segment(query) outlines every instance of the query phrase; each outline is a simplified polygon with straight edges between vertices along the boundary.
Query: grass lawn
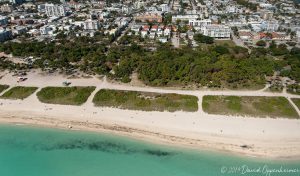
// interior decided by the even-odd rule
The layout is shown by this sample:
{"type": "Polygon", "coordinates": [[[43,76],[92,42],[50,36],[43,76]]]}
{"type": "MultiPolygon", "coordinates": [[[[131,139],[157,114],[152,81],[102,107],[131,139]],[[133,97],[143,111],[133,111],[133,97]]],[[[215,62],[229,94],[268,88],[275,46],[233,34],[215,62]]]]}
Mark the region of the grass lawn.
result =
{"type": "Polygon", "coordinates": [[[234,42],[231,40],[214,40],[215,44],[218,45],[226,45],[232,47],[236,46],[234,42]]]}
{"type": "Polygon", "coordinates": [[[0,93],[7,89],[8,88],[10,87],[7,85],[0,85],[0,93]]]}
{"type": "Polygon", "coordinates": [[[295,109],[291,105],[286,98],[282,97],[265,97],[245,96],[241,97],[235,96],[204,96],[203,99],[202,106],[204,111],[210,114],[233,115],[249,116],[260,117],[269,117],[276,118],[274,117],[289,118],[299,118],[299,117],[295,109]]]}
{"type": "Polygon", "coordinates": [[[86,102],[88,98],[95,89],[95,87],[46,87],[40,90],[37,94],[38,99],[42,102],[45,103],[53,104],[72,105],[80,105],[86,102]]]}
{"type": "Polygon", "coordinates": [[[186,111],[193,112],[198,110],[198,98],[194,96],[187,95],[171,94],[163,94],[146,92],[126,91],[120,90],[116,90],[102,89],[96,94],[93,100],[95,106],[116,107],[116,108],[136,110],[151,111],[168,111],[172,112],[177,111],[186,111]]]}
{"type": "Polygon", "coordinates": [[[15,87],[14,87],[10,89],[1,96],[1,98],[10,99],[22,99],[22,100],[26,98],[35,92],[38,88],[36,87],[27,87],[17,86],[15,87]]]}
{"type": "Polygon", "coordinates": [[[292,100],[298,108],[300,111],[300,98],[292,98],[292,100]]]}

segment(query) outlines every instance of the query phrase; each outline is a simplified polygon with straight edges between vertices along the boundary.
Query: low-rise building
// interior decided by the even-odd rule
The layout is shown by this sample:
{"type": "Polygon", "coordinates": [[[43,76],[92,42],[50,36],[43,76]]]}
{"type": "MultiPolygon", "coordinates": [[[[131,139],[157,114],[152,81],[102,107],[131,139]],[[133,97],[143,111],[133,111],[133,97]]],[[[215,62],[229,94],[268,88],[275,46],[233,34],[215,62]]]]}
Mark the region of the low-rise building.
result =
{"type": "Polygon", "coordinates": [[[63,31],[69,31],[75,28],[74,27],[73,25],[61,25],[63,26],[59,26],[58,29],[58,30],[63,31]]]}
{"type": "Polygon", "coordinates": [[[273,17],[273,12],[269,10],[261,10],[260,13],[260,17],[265,20],[271,20],[273,17]]]}
{"type": "Polygon", "coordinates": [[[122,6],[122,13],[129,14],[131,13],[133,9],[132,8],[131,6],[122,6]]]}
{"type": "Polygon", "coordinates": [[[195,14],[197,15],[178,15],[172,16],[172,22],[175,23],[178,21],[184,21],[197,20],[199,17],[199,15],[195,14]]]}
{"type": "Polygon", "coordinates": [[[168,36],[168,38],[171,34],[171,27],[165,27],[163,34],[164,36],[168,36]]]}
{"type": "Polygon", "coordinates": [[[263,21],[261,24],[261,28],[266,31],[271,32],[277,31],[279,27],[279,25],[278,21],[274,20],[269,20],[271,21],[263,21]]]}
{"type": "Polygon", "coordinates": [[[156,22],[161,23],[162,21],[162,15],[161,15],[157,13],[142,13],[144,14],[140,14],[135,17],[135,20],[138,20],[142,22],[156,22]]]}
{"type": "Polygon", "coordinates": [[[286,33],[282,32],[273,32],[271,33],[272,35],[272,40],[279,40],[280,41],[291,40],[291,38],[288,34],[287,36],[286,33]]]}
{"type": "Polygon", "coordinates": [[[212,23],[213,22],[209,19],[199,20],[195,19],[191,19],[190,21],[189,19],[189,25],[193,27],[204,27],[208,25],[211,25],[212,23]]]}
{"type": "Polygon", "coordinates": [[[163,36],[163,32],[164,32],[163,26],[159,26],[156,33],[158,37],[159,37],[163,36]]]}
{"type": "Polygon", "coordinates": [[[145,25],[141,27],[143,28],[141,29],[149,31],[150,30],[150,26],[149,25],[145,25]]]}
{"type": "Polygon", "coordinates": [[[13,10],[13,6],[8,4],[5,4],[1,6],[0,11],[6,13],[4,12],[11,13],[13,10]]]}
{"type": "Polygon", "coordinates": [[[49,35],[51,33],[52,29],[50,26],[42,26],[40,29],[40,34],[43,35],[49,35]]]}
{"type": "Polygon", "coordinates": [[[227,26],[223,25],[208,25],[204,28],[202,28],[202,31],[203,35],[209,36],[215,38],[230,38],[231,29],[227,26]]]}
{"type": "Polygon", "coordinates": [[[8,18],[5,16],[0,16],[0,24],[1,26],[9,24],[8,23],[8,18]]]}
{"type": "Polygon", "coordinates": [[[147,36],[149,31],[146,29],[142,29],[141,31],[141,35],[143,38],[147,36]]]}
{"type": "Polygon", "coordinates": [[[141,25],[134,25],[131,27],[131,31],[134,31],[136,35],[137,34],[139,33],[141,29],[141,25]]]}
{"type": "Polygon", "coordinates": [[[14,35],[18,35],[23,34],[27,32],[27,28],[24,26],[17,26],[12,29],[12,34],[14,35]]]}
{"type": "Polygon", "coordinates": [[[158,30],[158,26],[157,25],[153,25],[151,28],[151,32],[156,32],[158,30]]]}
{"type": "Polygon", "coordinates": [[[38,12],[45,12],[46,11],[45,4],[39,4],[37,7],[38,12]]]}
{"type": "Polygon", "coordinates": [[[129,24],[130,20],[130,18],[121,17],[123,18],[119,17],[121,18],[115,18],[117,19],[113,22],[118,26],[121,27],[127,26],[129,24]]]}
{"type": "Polygon", "coordinates": [[[245,40],[251,40],[253,37],[253,35],[250,30],[241,30],[237,32],[239,33],[238,34],[240,38],[240,39],[245,40]]]}
{"type": "Polygon", "coordinates": [[[12,38],[12,32],[9,30],[4,29],[0,29],[0,42],[3,42],[8,40],[12,38]]]}
{"type": "Polygon", "coordinates": [[[170,10],[170,8],[168,4],[162,4],[159,6],[162,12],[169,12],[170,10]]]}
{"type": "Polygon", "coordinates": [[[260,22],[250,22],[252,23],[248,23],[251,27],[253,31],[258,32],[260,32],[262,30],[262,26],[260,22]]]}
{"type": "Polygon", "coordinates": [[[155,39],[156,35],[156,32],[152,31],[151,31],[149,35],[150,40],[151,39],[155,39]]]}
{"type": "Polygon", "coordinates": [[[157,39],[162,43],[164,43],[168,42],[168,39],[165,37],[161,37],[157,39]]]}

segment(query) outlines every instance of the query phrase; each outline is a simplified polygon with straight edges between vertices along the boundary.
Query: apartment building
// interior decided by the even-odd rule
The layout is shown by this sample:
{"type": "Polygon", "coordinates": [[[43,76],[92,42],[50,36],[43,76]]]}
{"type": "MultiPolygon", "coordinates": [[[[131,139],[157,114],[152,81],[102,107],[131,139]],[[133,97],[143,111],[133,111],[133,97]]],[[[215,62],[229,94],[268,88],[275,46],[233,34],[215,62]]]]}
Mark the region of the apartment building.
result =
{"type": "Polygon", "coordinates": [[[100,25],[98,20],[93,20],[90,19],[86,20],[83,24],[85,30],[98,30],[100,25]]]}
{"type": "Polygon", "coordinates": [[[47,16],[54,16],[58,17],[65,16],[66,14],[66,10],[64,6],[63,5],[49,4],[45,4],[45,9],[47,16]]]}
{"type": "Polygon", "coordinates": [[[228,26],[222,25],[207,25],[207,26],[201,29],[202,34],[208,36],[215,38],[230,38],[230,34],[231,30],[228,26]]]}
{"type": "Polygon", "coordinates": [[[197,20],[199,17],[199,15],[197,14],[193,15],[178,15],[172,16],[172,22],[175,23],[178,21],[182,21],[197,20]]]}
{"type": "Polygon", "coordinates": [[[261,24],[261,29],[269,32],[273,32],[278,30],[279,26],[279,25],[278,21],[274,20],[269,20],[271,21],[263,21],[261,24]]]}
{"type": "Polygon", "coordinates": [[[211,23],[213,22],[209,19],[199,20],[195,19],[191,19],[190,21],[189,19],[189,25],[195,27],[203,27],[209,25],[213,24],[211,23]]]}
{"type": "Polygon", "coordinates": [[[267,10],[261,10],[260,13],[260,17],[265,20],[271,20],[273,18],[273,14],[275,14],[271,11],[267,10]]]}

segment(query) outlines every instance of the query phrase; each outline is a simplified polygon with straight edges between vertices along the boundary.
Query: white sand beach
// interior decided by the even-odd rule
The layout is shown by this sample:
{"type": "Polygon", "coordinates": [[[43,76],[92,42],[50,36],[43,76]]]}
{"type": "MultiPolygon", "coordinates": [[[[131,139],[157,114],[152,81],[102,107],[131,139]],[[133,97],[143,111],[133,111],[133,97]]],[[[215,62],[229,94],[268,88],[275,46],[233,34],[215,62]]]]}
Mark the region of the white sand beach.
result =
{"type": "MultiPolygon", "coordinates": [[[[96,86],[96,89],[85,104],[81,106],[74,106],[46,104],[39,102],[35,94],[23,100],[12,100],[0,99],[0,123],[12,123],[16,124],[21,123],[33,125],[62,128],[95,131],[100,131],[129,136],[140,139],[149,141],[176,145],[190,147],[198,149],[223,151],[252,156],[261,157],[287,159],[300,159],[300,120],[277,118],[279,119],[244,117],[239,117],[207,114],[202,111],[201,104],[201,100],[204,95],[214,95],[283,96],[289,98],[300,98],[300,96],[283,93],[276,93],[266,92],[262,90],[256,91],[236,91],[186,90],[172,90],[147,87],[137,87],[123,84],[109,83],[104,79],[102,80],[94,77],[87,79],[81,78],[67,80],[72,82],[72,86],[96,86]],[[94,107],[92,100],[93,96],[98,90],[104,88],[143,91],[166,93],[173,93],[194,95],[199,98],[199,112],[150,112],[94,107]]],[[[11,73],[0,73],[1,78],[0,84],[28,86],[36,86],[40,88],[48,86],[62,86],[62,82],[66,80],[66,77],[59,75],[44,75],[37,72],[33,72],[26,76],[29,79],[21,83],[17,83],[17,77],[13,77],[11,73]]]]}

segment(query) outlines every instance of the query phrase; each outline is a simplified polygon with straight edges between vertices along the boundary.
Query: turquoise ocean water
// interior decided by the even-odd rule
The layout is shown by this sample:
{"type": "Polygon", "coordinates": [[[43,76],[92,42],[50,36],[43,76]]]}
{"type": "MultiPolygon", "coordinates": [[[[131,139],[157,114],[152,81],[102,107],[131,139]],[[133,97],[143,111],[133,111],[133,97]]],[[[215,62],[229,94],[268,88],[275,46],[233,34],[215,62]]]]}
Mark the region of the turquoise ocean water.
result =
{"type": "Polygon", "coordinates": [[[228,175],[271,176],[300,175],[300,161],[274,161],[243,157],[238,157],[233,155],[207,151],[193,151],[186,149],[181,149],[168,146],[162,146],[151,144],[122,137],[96,133],[53,129],[30,127],[24,126],[0,125],[0,176],[217,176],[228,175]]]}

